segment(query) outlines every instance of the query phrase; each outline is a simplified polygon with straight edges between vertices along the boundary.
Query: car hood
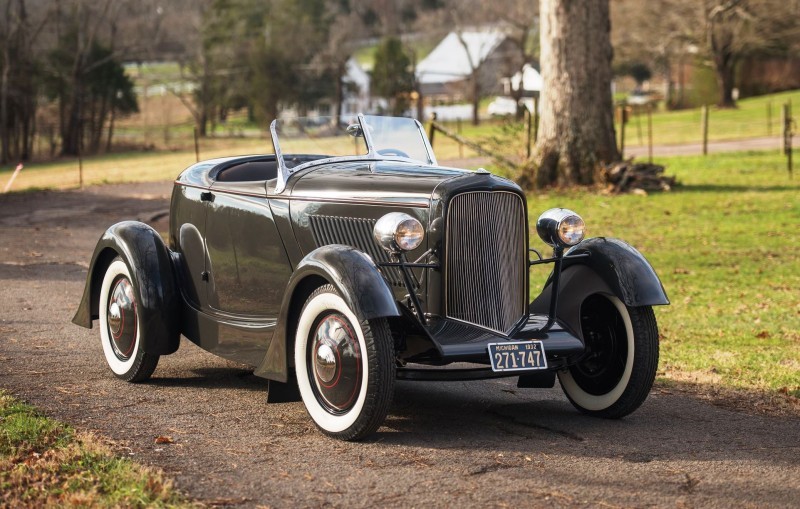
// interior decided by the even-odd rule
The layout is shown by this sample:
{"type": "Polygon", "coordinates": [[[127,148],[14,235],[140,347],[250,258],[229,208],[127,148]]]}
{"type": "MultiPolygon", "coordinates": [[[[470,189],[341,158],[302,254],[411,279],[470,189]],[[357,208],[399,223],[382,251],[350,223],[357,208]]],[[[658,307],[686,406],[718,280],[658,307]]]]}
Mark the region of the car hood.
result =
{"type": "Polygon", "coordinates": [[[475,172],[451,168],[439,167],[392,161],[349,161],[322,165],[302,170],[290,180],[291,197],[293,198],[392,204],[421,207],[428,207],[434,190],[444,181],[472,176],[475,172]]]}

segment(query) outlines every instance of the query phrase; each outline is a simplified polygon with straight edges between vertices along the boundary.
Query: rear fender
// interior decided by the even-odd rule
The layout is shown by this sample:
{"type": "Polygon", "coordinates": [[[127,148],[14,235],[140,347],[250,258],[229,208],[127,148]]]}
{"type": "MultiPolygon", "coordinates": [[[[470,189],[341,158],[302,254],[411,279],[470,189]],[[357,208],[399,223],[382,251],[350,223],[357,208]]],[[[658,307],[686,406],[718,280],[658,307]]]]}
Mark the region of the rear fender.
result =
{"type": "Polygon", "coordinates": [[[181,312],[174,271],[169,252],[158,232],[146,224],[133,221],[126,221],[115,224],[105,231],[97,244],[92,257],[83,294],[77,311],[72,320],[75,324],[92,329],[92,321],[99,318],[99,299],[102,281],[107,268],[116,257],[120,257],[127,265],[133,280],[133,288],[136,293],[144,351],[156,355],[165,355],[175,352],[179,346],[181,312]]]}
{"type": "Polygon", "coordinates": [[[356,316],[361,321],[382,317],[396,317],[401,315],[392,291],[375,264],[370,257],[353,247],[341,245],[327,245],[312,251],[301,260],[291,277],[285,292],[277,326],[266,356],[254,373],[258,376],[281,382],[287,382],[289,373],[289,357],[293,347],[294,331],[305,301],[316,288],[325,284],[332,284],[356,316]]]}

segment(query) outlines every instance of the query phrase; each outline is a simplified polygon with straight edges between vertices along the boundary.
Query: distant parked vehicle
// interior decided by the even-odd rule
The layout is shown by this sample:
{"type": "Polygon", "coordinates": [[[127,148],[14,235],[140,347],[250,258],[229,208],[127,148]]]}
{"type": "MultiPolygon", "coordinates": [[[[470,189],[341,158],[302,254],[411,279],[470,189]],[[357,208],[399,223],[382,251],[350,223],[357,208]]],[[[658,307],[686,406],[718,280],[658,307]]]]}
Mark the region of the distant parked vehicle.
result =
{"type": "MultiPolygon", "coordinates": [[[[487,113],[491,116],[511,116],[516,114],[517,110],[517,101],[511,97],[498,96],[494,100],[490,102],[487,108],[487,113]]],[[[530,111],[532,112],[535,104],[533,98],[525,97],[520,100],[521,104],[530,111]]]]}
{"type": "Polygon", "coordinates": [[[649,104],[655,104],[662,100],[662,96],[658,92],[652,91],[637,90],[631,93],[626,100],[628,105],[641,106],[649,104]]]}

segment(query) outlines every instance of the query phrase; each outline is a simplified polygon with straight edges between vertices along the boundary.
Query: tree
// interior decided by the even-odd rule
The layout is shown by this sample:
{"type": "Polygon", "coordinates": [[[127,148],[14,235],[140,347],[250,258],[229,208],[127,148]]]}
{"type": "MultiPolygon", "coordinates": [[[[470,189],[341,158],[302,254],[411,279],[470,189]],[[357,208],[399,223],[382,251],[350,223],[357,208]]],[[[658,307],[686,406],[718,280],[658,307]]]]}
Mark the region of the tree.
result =
{"type": "Polygon", "coordinates": [[[409,97],[414,88],[414,75],[411,69],[411,59],[398,38],[388,37],[383,40],[375,52],[375,63],[372,73],[371,90],[376,94],[389,100],[392,115],[402,115],[409,107],[409,97]]]}
{"type": "Polygon", "coordinates": [[[555,185],[592,184],[601,165],[618,159],[619,155],[615,140],[611,91],[611,58],[609,0],[540,0],[541,32],[540,38],[543,87],[541,104],[542,112],[536,159],[538,167],[535,183],[540,187],[555,185]]]}
{"type": "Polygon", "coordinates": [[[36,126],[35,122],[38,96],[41,84],[41,74],[34,50],[34,46],[47,21],[48,9],[34,10],[34,16],[38,15],[38,20],[32,20],[26,0],[6,0],[3,17],[0,21],[0,164],[5,164],[12,160],[26,160],[31,156],[36,126]]]}
{"type": "Polygon", "coordinates": [[[764,54],[789,55],[800,43],[800,24],[796,22],[799,3],[795,0],[682,0],[654,0],[646,2],[635,0],[615,0],[612,4],[613,10],[615,50],[621,61],[642,61],[648,63],[669,81],[668,102],[679,105],[683,103],[682,83],[676,99],[672,95],[671,70],[677,63],[680,74],[685,61],[708,62],[715,73],[719,92],[718,105],[722,107],[734,107],[733,90],[737,85],[738,65],[745,57],[764,54]]]}

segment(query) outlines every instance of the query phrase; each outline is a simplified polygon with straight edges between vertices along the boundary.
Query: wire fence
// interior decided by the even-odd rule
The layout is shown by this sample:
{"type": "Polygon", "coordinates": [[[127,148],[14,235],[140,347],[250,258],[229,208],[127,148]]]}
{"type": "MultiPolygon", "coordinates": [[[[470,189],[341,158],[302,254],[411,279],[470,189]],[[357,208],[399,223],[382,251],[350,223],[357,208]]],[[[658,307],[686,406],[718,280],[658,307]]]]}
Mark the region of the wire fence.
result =
{"type": "MultiPolygon", "coordinates": [[[[41,125],[33,147],[32,161],[19,171],[11,189],[43,187],[76,187],[86,184],[174,178],[180,171],[198,160],[240,154],[273,153],[272,141],[266,128],[260,129],[251,124],[234,123],[218,125],[208,137],[198,137],[193,123],[142,126],[122,125],[115,127],[113,134],[113,152],[96,157],[58,158],[60,142],[53,125],[41,125]]],[[[722,110],[710,107],[687,111],[657,113],[647,106],[616,108],[615,129],[625,156],[635,152],[642,157],[649,147],[672,147],[690,144],[683,153],[705,153],[713,142],[770,138],[769,147],[782,147],[787,157],[787,168],[791,174],[791,144],[796,125],[792,117],[791,102],[768,101],[755,108],[751,105],[741,110],[722,110]]],[[[520,123],[510,119],[492,119],[473,127],[469,122],[455,121],[437,123],[439,135],[434,134],[433,147],[439,162],[448,165],[466,167],[485,165],[489,159],[505,159],[518,163],[531,155],[530,149],[536,140],[538,115],[528,113],[520,123]],[[510,126],[515,124],[514,139],[505,143],[497,134],[510,126]]],[[[16,166],[16,161],[0,170],[0,189],[10,184],[16,166]]],[[[427,127],[435,125],[429,121],[427,127]]]]}

